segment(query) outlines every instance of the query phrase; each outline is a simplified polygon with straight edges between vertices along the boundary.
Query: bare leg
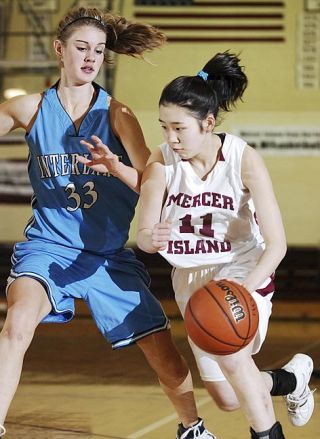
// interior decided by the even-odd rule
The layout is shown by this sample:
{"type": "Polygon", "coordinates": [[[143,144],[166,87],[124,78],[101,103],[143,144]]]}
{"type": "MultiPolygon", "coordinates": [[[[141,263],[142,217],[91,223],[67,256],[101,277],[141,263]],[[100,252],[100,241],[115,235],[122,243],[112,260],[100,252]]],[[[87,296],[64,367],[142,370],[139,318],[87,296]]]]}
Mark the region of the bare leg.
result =
{"type": "Polygon", "coordinates": [[[269,373],[262,371],[261,370],[261,375],[269,392],[271,392],[272,386],[273,388],[273,383],[271,375],[269,373]]]}
{"type": "Polygon", "coordinates": [[[248,421],[250,426],[256,431],[264,431],[270,429],[276,422],[270,391],[267,387],[263,377],[254,362],[251,356],[251,346],[248,346],[237,353],[232,355],[217,357],[217,360],[224,374],[232,386],[240,404],[248,421]]]}
{"type": "MultiPolygon", "coordinates": [[[[233,388],[229,382],[227,380],[223,381],[203,381],[204,384],[208,392],[219,408],[225,411],[233,411],[239,409],[240,405],[236,394],[233,388]]],[[[262,377],[269,392],[271,391],[272,387],[272,380],[271,375],[265,372],[260,371],[262,377]]]]}
{"type": "Polygon", "coordinates": [[[0,424],[3,424],[8,410],[17,388],[20,378],[24,355],[32,340],[35,329],[44,316],[50,312],[51,306],[46,293],[41,284],[32,278],[24,277],[14,281],[10,287],[8,295],[8,311],[5,323],[0,335],[0,359],[0,424]]]}
{"type": "Polygon", "coordinates": [[[238,399],[234,390],[230,383],[226,380],[224,381],[203,381],[204,385],[206,388],[209,394],[220,409],[228,412],[234,411],[240,408],[240,405],[238,399]]]}
{"type": "Polygon", "coordinates": [[[172,340],[170,331],[166,330],[146,337],[138,342],[138,343],[151,367],[154,369],[158,376],[161,386],[175,408],[184,426],[189,426],[197,422],[198,416],[193,391],[193,386],[191,374],[185,361],[176,348],[172,340]]]}

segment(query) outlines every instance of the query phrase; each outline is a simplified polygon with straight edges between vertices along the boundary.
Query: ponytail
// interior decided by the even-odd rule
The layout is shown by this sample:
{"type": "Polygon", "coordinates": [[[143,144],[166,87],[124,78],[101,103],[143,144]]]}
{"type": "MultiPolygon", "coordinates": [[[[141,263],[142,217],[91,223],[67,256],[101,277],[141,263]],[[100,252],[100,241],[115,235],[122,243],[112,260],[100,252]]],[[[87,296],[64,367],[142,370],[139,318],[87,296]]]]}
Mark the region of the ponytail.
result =
{"type": "Polygon", "coordinates": [[[195,117],[200,121],[205,119],[208,114],[213,114],[216,119],[220,110],[229,111],[242,96],[247,86],[248,82],[247,78],[240,64],[240,59],[235,55],[228,52],[216,54],[213,58],[209,60],[196,76],[182,76],[175,79],[164,88],[159,101],[159,105],[173,104],[185,108],[195,117]]]}
{"type": "Polygon", "coordinates": [[[120,54],[125,54],[133,57],[137,56],[141,57],[144,52],[152,50],[163,45],[166,40],[166,35],[156,28],[148,24],[129,21],[124,17],[113,14],[110,12],[104,12],[96,8],[75,7],[69,10],[65,17],[60,22],[57,29],[57,38],[65,44],[74,31],[85,25],[94,27],[102,31],[106,34],[106,48],[120,54]]]}
{"type": "Polygon", "coordinates": [[[106,23],[107,34],[106,45],[108,49],[120,54],[124,54],[135,57],[136,56],[141,56],[144,52],[152,50],[163,45],[166,40],[166,35],[151,25],[136,22],[132,22],[123,17],[113,15],[108,13],[103,17],[106,23]]]}
{"type": "Polygon", "coordinates": [[[240,60],[236,55],[230,54],[227,50],[227,52],[217,54],[203,67],[202,71],[207,73],[207,78],[208,84],[215,92],[219,102],[219,107],[226,111],[230,111],[231,106],[235,105],[236,101],[241,98],[248,84],[248,81],[243,69],[239,64],[240,60]]]}

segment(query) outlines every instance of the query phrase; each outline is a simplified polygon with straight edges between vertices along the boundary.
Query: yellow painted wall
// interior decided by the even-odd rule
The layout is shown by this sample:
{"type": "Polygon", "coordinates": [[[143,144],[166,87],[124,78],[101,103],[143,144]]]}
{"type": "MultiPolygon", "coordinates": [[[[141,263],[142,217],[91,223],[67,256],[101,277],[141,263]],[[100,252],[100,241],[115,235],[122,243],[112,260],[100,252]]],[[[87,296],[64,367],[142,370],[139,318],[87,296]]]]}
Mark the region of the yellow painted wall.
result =
{"type": "MultiPolygon", "coordinates": [[[[159,127],[157,103],[163,86],[177,76],[196,74],[215,53],[229,50],[235,53],[239,53],[249,80],[249,85],[244,96],[244,102],[240,103],[235,111],[226,115],[224,121],[218,129],[235,133],[244,126],[253,128],[257,126],[278,127],[297,126],[305,129],[319,127],[320,115],[320,90],[298,90],[296,79],[297,51],[297,24],[299,15],[303,10],[304,0],[286,0],[286,42],[282,44],[258,43],[243,44],[211,43],[178,44],[170,43],[160,50],[149,55],[149,59],[154,65],[124,57],[119,57],[117,72],[115,93],[116,97],[131,106],[135,111],[142,125],[150,149],[162,141],[161,132],[159,127]]],[[[320,201],[319,193],[320,155],[318,156],[266,156],[265,161],[271,175],[284,220],[289,245],[308,246],[320,246],[320,201]]],[[[132,11],[128,1],[126,14],[130,15],[132,11]]],[[[135,224],[132,229],[131,238],[134,241],[135,224]]]]}
{"type": "MultiPolygon", "coordinates": [[[[135,111],[143,128],[148,145],[152,148],[162,141],[158,120],[158,99],[164,85],[178,75],[195,75],[215,53],[227,50],[241,54],[241,59],[249,79],[249,86],[244,97],[244,102],[239,104],[236,110],[227,115],[219,130],[223,131],[236,132],[243,127],[280,127],[295,126],[306,129],[319,126],[320,114],[320,90],[299,90],[296,81],[297,47],[297,20],[303,9],[304,0],[286,0],[286,42],[278,44],[263,43],[231,44],[224,43],[170,44],[147,56],[152,64],[123,56],[118,57],[116,68],[116,79],[114,96],[128,105],[135,111]]],[[[319,246],[320,242],[319,220],[320,216],[319,185],[320,156],[268,156],[264,158],[271,175],[284,220],[289,245],[319,246]]],[[[15,241],[22,238],[22,229],[32,213],[28,207],[1,206],[0,241],[15,241]]],[[[129,18],[132,14],[132,0],[125,0],[123,13],[129,18]]],[[[20,150],[2,149],[2,157],[27,153],[20,150]]],[[[135,242],[136,224],[135,220],[130,235],[131,244],[135,242]]]]}

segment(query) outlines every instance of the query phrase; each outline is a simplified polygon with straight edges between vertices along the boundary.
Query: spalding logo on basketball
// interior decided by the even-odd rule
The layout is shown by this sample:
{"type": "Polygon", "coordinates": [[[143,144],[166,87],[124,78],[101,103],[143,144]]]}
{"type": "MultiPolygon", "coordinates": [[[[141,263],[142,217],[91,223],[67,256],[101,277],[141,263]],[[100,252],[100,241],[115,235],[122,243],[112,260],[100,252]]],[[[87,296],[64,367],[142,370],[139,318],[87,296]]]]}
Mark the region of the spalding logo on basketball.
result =
{"type": "Polygon", "coordinates": [[[194,292],[188,302],[185,313],[185,323],[186,329],[192,341],[203,350],[209,353],[217,355],[228,355],[237,352],[250,343],[253,339],[258,328],[259,320],[259,315],[257,306],[255,301],[251,294],[242,286],[233,281],[225,280],[214,281],[212,280],[205,285],[194,292]]]}

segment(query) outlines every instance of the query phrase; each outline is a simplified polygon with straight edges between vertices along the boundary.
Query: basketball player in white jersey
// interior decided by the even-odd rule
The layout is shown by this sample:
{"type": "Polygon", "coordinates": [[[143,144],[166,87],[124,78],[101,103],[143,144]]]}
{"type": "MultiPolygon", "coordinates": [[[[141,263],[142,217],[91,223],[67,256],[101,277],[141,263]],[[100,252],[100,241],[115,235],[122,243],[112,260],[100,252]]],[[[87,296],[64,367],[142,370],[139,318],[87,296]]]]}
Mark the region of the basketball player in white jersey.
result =
{"type": "Polygon", "coordinates": [[[177,351],[172,341],[167,319],[160,304],[149,291],[149,277],[143,265],[125,245],[138,197],[140,177],[149,155],[138,121],[126,106],[116,101],[94,81],[105,58],[105,48],[120,54],[139,56],[146,51],[161,46],[165,39],[163,34],[152,26],[129,22],[124,18],[92,8],[80,7],[69,11],[59,24],[54,46],[61,68],[59,81],[48,90],[30,95],[17,97],[0,105],[0,136],[18,128],[24,129],[29,150],[28,170],[34,193],[32,200],[33,215],[25,230],[25,240],[15,245],[7,290],[8,312],[0,337],[0,437],[5,435],[4,421],[19,381],[24,355],[40,322],[67,322],[74,317],[76,297],[86,302],[100,331],[115,349],[137,343],[158,376],[164,390],[172,402],[190,438],[213,439],[212,435],[204,428],[202,420],[198,418],[193,392],[191,376],[184,360],[177,351]],[[99,164],[96,158],[101,147],[104,153],[104,164],[99,164]],[[78,155],[86,155],[81,159],[77,162],[78,155]],[[92,139],[93,145],[87,142],[92,139]]]}
{"type": "Polygon", "coordinates": [[[242,284],[251,292],[258,305],[260,320],[258,331],[253,343],[235,354],[224,356],[209,355],[190,341],[204,384],[220,408],[230,411],[241,407],[248,421],[252,439],[284,439],[282,427],[275,417],[271,395],[285,395],[290,421],[297,426],[304,425],[310,418],[314,405],[313,395],[308,386],[313,367],[312,358],[303,354],[296,354],[291,361],[281,369],[267,372],[259,372],[251,356],[258,351],[265,338],[271,309],[271,298],[274,292],[273,273],[286,253],[286,238],[279,209],[265,165],[256,151],[243,140],[230,134],[214,132],[220,110],[229,111],[237,100],[241,98],[247,85],[247,78],[236,56],[226,52],[215,55],[195,77],[185,76],[176,78],[165,87],[160,98],[160,120],[165,142],[153,152],[144,173],[141,187],[138,244],[141,249],[150,253],[159,251],[173,266],[172,279],[176,301],[183,316],[190,294],[211,279],[230,279],[242,284]]]}

